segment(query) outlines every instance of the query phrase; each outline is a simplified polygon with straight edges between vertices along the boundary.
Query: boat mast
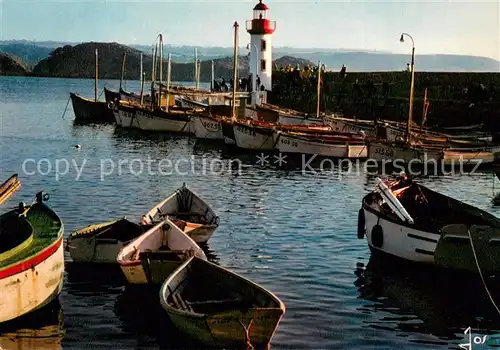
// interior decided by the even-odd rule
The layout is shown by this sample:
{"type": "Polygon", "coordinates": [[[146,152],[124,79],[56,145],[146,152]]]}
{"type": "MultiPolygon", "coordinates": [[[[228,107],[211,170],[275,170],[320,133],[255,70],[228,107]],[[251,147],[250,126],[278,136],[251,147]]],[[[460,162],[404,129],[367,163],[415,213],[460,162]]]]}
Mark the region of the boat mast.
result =
{"type": "Polygon", "coordinates": [[[143,54],[141,51],[140,56],[140,75],[139,77],[142,85],[143,79],[143,54]]]}
{"type": "Polygon", "coordinates": [[[161,85],[163,77],[163,41],[162,34],[159,34],[159,54],[160,58],[159,65],[159,81],[160,85],[161,85]]]}
{"type": "Polygon", "coordinates": [[[124,78],[124,74],[126,61],[126,52],[123,53],[122,62],[122,69],[121,73],[120,84],[119,89],[120,87],[120,93],[122,90],[122,83],[124,78]]]}
{"type": "Polygon", "coordinates": [[[153,50],[153,59],[152,70],[151,89],[151,107],[154,107],[155,99],[154,84],[156,77],[156,60],[158,44],[156,43],[155,42],[155,47],[153,50]]]}
{"type": "Polygon", "coordinates": [[[321,84],[321,61],[318,61],[318,65],[317,84],[317,102],[316,113],[316,117],[319,118],[320,112],[320,102],[321,84]]]}
{"type": "Polygon", "coordinates": [[[234,44],[233,65],[233,70],[234,68],[233,75],[233,86],[232,107],[232,119],[235,120],[236,118],[236,86],[238,71],[238,61],[237,57],[238,53],[238,32],[239,26],[237,22],[235,22],[233,26],[234,28],[234,44]]]}
{"type": "Polygon", "coordinates": [[[194,82],[196,87],[197,81],[197,74],[198,76],[197,67],[198,69],[197,63],[198,57],[197,48],[195,48],[194,51],[194,57],[195,55],[194,64],[194,82]]]}
{"type": "Polygon", "coordinates": [[[171,53],[168,54],[167,79],[167,101],[166,110],[168,113],[169,108],[170,90],[171,72],[171,53]]]}
{"type": "Polygon", "coordinates": [[[196,89],[199,89],[200,78],[201,72],[201,61],[199,58],[197,61],[197,74],[196,85],[196,89]]]}
{"type": "Polygon", "coordinates": [[[95,82],[94,86],[95,94],[95,102],[99,101],[98,100],[98,50],[96,47],[95,52],[95,82]]]}
{"type": "Polygon", "coordinates": [[[214,62],[212,59],[211,64],[211,82],[210,87],[211,85],[211,91],[215,90],[214,89],[214,78],[215,80],[214,71],[214,62]]]}

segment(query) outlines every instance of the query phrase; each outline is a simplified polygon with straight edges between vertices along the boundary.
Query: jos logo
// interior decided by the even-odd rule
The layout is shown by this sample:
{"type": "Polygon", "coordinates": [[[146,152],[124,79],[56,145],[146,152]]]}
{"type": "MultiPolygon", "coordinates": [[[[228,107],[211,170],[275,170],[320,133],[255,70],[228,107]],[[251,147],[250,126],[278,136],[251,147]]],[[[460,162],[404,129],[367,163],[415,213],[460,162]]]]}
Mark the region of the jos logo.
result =
{"type": "Polygon", "coordinates": [[[486,335],[482,336],[476,336],[472,339],[471,328],[472,327],[468,327],[464,332],[465,336],[466,335],[468,334],[469,342],[464,344],[459,344],[460,348],[468,350],[472,350],[473,346],[473,344],[485,344],[487,337],[486,335]]]}

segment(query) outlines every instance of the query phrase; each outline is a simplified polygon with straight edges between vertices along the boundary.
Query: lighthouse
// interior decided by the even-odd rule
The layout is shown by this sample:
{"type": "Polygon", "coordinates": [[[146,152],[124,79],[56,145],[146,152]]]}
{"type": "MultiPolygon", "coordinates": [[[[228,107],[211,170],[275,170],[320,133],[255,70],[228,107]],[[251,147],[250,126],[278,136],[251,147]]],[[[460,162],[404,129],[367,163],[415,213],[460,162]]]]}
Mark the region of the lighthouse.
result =
{"type": "Polygon", "coordinates": [[[246,22],[246,31],[251,35],[250,50],[250,72],[252,76],[252,97],[254,103],[258,103],[257,95],[262,97],[258,100],[264,98],[265,93],[258,93],[262,90],[270,91],[272,88],[272,36],[276,27],[276,22],[269,20],[268,15],[269,7],[259,0],[259,3],[253,9],[253,19],[246,22]],[[258,81],[261,85],[256,85],[258,81]]]}

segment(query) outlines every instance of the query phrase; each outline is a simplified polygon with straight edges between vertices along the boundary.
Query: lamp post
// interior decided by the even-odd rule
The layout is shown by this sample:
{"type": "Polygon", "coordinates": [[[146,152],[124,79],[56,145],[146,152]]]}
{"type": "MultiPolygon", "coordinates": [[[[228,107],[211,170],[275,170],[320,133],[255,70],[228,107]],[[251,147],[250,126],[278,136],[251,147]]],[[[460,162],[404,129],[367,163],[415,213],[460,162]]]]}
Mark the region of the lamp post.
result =
{"type": "Polygon", "coordinates": [[[412,36],[406,33],[402,33],[400,38],[400,42],[404,42],[404,35],[410,38],[412,42],[412,49],[411,64],[410,68],[411,72],[410,92],[409,103],[409,111],[407,125],[407,130],[406,141],[409,143],[411,140],[411,125],[413,117],[413,113],[414,91],[414,74],[415,70],[414,65],[415,49],[415,45],[414,40],[412,36]]]}
{"type": "Polygon", "coordinates": [[[251,52],[251,47],[255,48],[255,58],[256,56],[255,65],[255,73],[252,80],[252,91],[254,94],[254,101],[256,105],[257,103],[257,96],[259,89],[259,87],[257,83],[257,77],[258,73],[259,61],[258,55],[259,55],[257,46],[254,44],[249,44],[251,43],[247,44],[247,50],[248,48],[251,52]]]}

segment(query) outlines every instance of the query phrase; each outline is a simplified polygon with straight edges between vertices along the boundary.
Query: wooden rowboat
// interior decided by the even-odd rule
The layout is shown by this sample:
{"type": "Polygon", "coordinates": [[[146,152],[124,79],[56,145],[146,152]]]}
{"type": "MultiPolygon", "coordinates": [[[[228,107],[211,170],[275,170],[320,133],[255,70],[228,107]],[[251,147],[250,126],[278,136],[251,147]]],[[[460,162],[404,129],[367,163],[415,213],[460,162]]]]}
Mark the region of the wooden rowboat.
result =
{"type": "Polygon", "coordinates": [[[206,260],[206,256],[201,248],[188,236],[169,220],[167,219],[158,223],[139,237],[129,242],[119,253],[116,259],[129,283],[134,284],[162,284],[170,274],[185,261],[192,256],[197,256],[206,260]]]}
{"type": "Polygon", "coordinates": [[[366,235],[371,250],[394,256],[411,261],[462,270],[477,271],[477,266],[471,262],[472,250],[471,242],[477,246],[477,250],[484,258],[495,257],[495,259],[488,262],[479,263],[484,270],[491,273],[500,271],[500,237],[500,220],[489,213],[429,189],[408,179],[403,178],[387,185],[379,179],[375,190],[363,198],[362,207],[359,214],[358,238],[362,238],[366,235]],[[481,230],[471,229],[479,226],[481,230]]]}
{"type": "Polygon", "coordinates": [[[100,101],[96,101],[92,99],[85,98],[74,93],[70,92],[71,99],[75,116],[75,121],[80,123],[91,122],[98,122],[109,123],[113,122],[115,118],[112,111],[108,106],[106,102],[100,101]]]}
{"type": "Polygon", "coordinates": [[[162,221],[167,217],[197,243],[204,243],[209,240],[219,225],[219,218],[208,204],[183,184],[183,186],[170,195],[164,200],[158,204],[143,216],[142,223],[151,225],[162,221]]]}
{"type": "Polygon", "coordinates": [[[22,202],[19,207],[0,216],[0,323],[15,319],[43,307],[48,304],[58,296],[63,285],[64,273],[63,223],[56,213],[43,202],[48,199],[48,195],[40,192],[36,195],[36,201],[31,205],[26,207],[22,202]]]}
{"type": "Polygon", "coordinates": [[[121,249],[130,241],[138,237],[146,231],[146,227],[130,221],[125,218],[114,221],[91,225],[71,233],[67,240],[66,248],[69,252],[73,262],[80,263],[98,263],[117,264],[116,258],[121,249]]]}
{"type": "Polygon", "coordinates": [[[285,306],[281,300],[269,291],[253,282],[229,270],[207,261],[193,257],[177,268],[163,284],[160,293],[160,301],[170,318],[177,328],[206,346],[211,347],[242,348],[246,345],[264,349],[270,342],[281,319],[285,313],[285,306]]]}
{"type": "Polygon", "coordinates": [[[7,199],[11,196],[21,187],[21,183],[18,178],[18,174],[14,174],[0,186],[0,204],[4,203],[7,199]]]}

